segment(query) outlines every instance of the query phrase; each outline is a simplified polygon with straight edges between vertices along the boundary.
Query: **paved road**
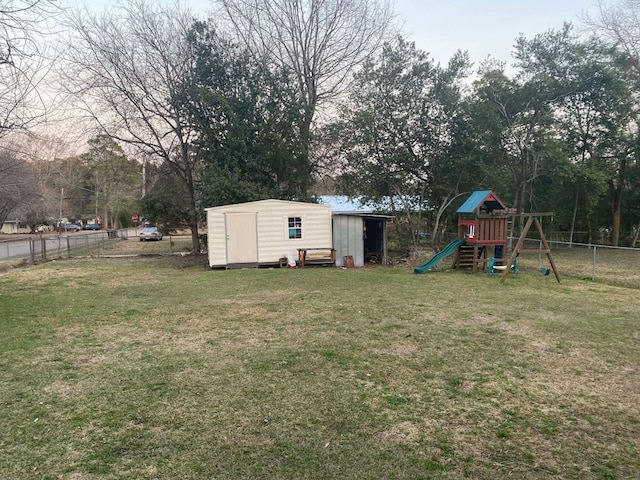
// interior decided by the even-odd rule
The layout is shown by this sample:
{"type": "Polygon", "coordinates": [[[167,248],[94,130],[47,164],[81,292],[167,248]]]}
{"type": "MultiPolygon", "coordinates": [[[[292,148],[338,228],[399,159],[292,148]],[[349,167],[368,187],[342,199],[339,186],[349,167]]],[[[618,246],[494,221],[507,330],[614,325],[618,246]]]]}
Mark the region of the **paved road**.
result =
{"type": "MultiPolygon", "coordinates": [[[[76,246],[93,242],[99,239],[104,239],[108,237],[108,233],[104,231],[93,232],[89,231],[83,231],[81,232],[70,232],[59,235],[49,233],[24,236],[19,239],[3,238],[0,242],[0,260],[15,259],[29,259],[33,253],[36,258],[40,258],[42,250],[54,255],[58,252],[63,251],[66,255],[68,248],[72,249],[76,246]]],[[[128,234],[128,230],[123,232],[128,234]]]]}

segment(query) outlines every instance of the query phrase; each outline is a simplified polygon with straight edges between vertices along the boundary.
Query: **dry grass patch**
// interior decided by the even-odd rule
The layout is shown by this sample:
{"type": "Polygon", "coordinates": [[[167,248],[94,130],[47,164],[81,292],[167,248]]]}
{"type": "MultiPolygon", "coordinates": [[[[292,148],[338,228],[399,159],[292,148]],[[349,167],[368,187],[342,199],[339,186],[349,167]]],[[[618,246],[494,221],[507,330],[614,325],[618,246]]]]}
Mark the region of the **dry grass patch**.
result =
{"type": "Polygon", "coordinates": [[[566,278],[559,286],[554,279],[536,274],[514,275],[502,286],[498,278],[443,270],[418,277],[403,269],[329,269],[208,271],[159,258],[138,261],[108,259],[51,263],[0,278],[2,313],[0,414],[6,432],[0,452],[0,475],[4,478],[228,478],[351,478],[598,479],[639,477],[640,428],[639,387],[640,359],[637,290],[566,278]]]}
{"type": "Polygon", "coordinates": [[[403,443],[408,442],[416,442],[420,437],[421,432],[419,428],[411,422],[406,421],[399,424],[393,425],[389,428],[375,434],[375,438],[382,441],[403,443]]]}

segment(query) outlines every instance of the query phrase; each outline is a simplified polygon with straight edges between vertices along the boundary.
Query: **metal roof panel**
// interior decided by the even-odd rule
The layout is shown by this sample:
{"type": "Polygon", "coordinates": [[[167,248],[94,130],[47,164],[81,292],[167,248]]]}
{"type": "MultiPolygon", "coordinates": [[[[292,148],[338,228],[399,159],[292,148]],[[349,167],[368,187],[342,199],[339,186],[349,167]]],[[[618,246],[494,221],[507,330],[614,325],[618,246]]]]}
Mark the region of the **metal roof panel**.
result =
{"type": "Polygon", "coordinates": [[[492,191],[487,190],[485,191],[476,191],[472,193],[462,205],[458,208],[457,213],[465,213],[470,214],[474,213],[478,206],[482,204],[484,200],[492,191]]]}
{"type": "Polygon", "coordinates": [[[484,204],[487,208],[488,211],[496,210],[505,208],[505,207],[500,200],[492,191],[488,190],[482,191],[474,191],[469,197],[458,209],[455,213],[464,214],[473,214],[484,204]]]}

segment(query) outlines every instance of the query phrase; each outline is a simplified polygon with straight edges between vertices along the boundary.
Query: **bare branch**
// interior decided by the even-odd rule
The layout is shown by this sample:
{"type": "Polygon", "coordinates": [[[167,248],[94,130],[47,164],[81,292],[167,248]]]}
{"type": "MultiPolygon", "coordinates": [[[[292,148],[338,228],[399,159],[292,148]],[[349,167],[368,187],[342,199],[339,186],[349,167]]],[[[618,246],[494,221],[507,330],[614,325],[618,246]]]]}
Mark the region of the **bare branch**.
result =
{"type": "Polygon", "coordinates": [[[308,147],[311,126],[318,109],[329,104],[348,88],[355,68],[376,51],[393,31],[395,21],[390,0],[217,0],[220,9],[239,42],[248,47],[258,58],[290,68],[295,73],[299,88],[305,99],[305,123],[302,127],[303,143],[308,147]]]}
{"type": "Polygon", "coordinates": [[[50,71],[52,60],[49,55],[47,36],[51,31],[48,22],[60,12],[53,0],[0,0],[0,138],[10,132],[25,131],[44,119],[48,108],[48,102],[41,94],[42,83],[50,71]]]}
{"type": "Polygon", "coordinates": [[[602,0],[598,0],[597,4],[598,8],[598,15],[594,18],[587,15],[583,16],[583,20],[589,28],[618,46],[627,56],[637,75],[640,75],[640,0],[620,0],[617,4],[609,5],[602,0]]]}
{"type": "Polygon", "coordinates": [[[169,164],[179,175],[191,196],[190,203],[192,214],[191,226],[194,251],[198,251],[198,213],[196,209],[195,189],[196,177],[195,158],[190,152],[193,133],[179,106],[173,101],[183,80],[189,76],[195,57],[187,40],[187,34],[194,20],[190,11],[176,7],[154,6],[152,2],[144,0],[132,0],[123,9],[106,11],[99,16],[86,11],[72,15],[69,20],[74,33],[68,42],[66,59],[70,67],[64,73],[64,85],[77,107],[81,109],[113,138],[126,143],[169,164]]]}

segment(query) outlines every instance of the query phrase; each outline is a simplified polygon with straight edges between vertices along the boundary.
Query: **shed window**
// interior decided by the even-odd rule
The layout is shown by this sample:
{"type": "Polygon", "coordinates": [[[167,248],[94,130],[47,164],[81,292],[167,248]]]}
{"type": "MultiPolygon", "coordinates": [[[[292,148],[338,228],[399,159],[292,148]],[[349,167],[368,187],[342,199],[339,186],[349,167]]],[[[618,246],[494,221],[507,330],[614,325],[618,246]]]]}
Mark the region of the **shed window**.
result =
{"type": "Polygon", "coordinates": [[[288,239],[298,239],[302,238],[302,224],[301,217],[288,217],[288,239]]]}

